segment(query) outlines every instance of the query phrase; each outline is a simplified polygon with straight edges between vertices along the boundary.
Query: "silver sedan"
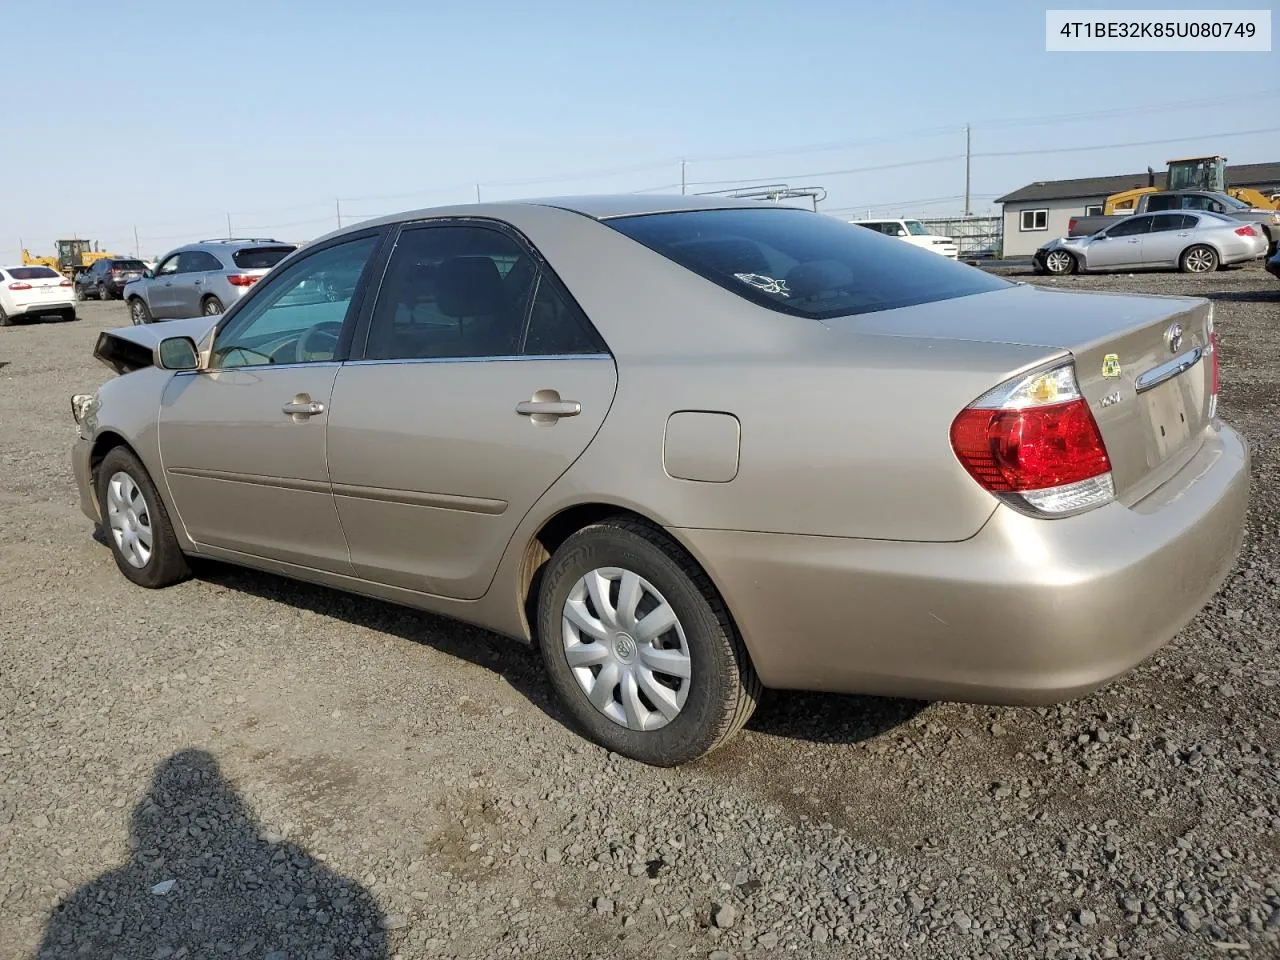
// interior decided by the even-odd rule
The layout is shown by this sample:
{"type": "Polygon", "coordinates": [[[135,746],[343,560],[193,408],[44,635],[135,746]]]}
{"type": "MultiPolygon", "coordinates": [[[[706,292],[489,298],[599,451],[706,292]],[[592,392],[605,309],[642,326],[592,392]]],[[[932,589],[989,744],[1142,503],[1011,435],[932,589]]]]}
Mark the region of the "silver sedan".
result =
{"type": "Polygon", "coordinates": [[[1064,274],[1088,272],[1155,270],[1176,268],[1188,273],[1206,273],[1228,265],[1249,261],[1264,256],[1268,245],[1267,237],[1257,226],[1207,211],[1177,211],[1129,217],[1091,236],[1054,239],[1037,250],[1033,258],[1037,273],[1064,274]]]}

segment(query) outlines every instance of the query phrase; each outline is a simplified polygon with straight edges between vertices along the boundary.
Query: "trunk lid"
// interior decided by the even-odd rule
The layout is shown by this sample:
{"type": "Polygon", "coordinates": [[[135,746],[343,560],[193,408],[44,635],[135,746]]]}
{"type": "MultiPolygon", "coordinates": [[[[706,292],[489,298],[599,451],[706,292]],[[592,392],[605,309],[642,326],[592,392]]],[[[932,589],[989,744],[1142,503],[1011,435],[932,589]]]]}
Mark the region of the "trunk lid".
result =
{"type": "Polygon", "coordinates": [[[1010,289],[906,308],[837,319],[826,323],[869,334],[1008,343],[1058,348],[1074,357],[1077,381],[1103,436],[1111,463],[1117,499],[1130,504],[1148,493],[1183,466],[1198,450],[1211,417],[1212,359],[1210,348],[1212,305],[1204,299],[1047,290],[1022,284],[1010,289]]]}

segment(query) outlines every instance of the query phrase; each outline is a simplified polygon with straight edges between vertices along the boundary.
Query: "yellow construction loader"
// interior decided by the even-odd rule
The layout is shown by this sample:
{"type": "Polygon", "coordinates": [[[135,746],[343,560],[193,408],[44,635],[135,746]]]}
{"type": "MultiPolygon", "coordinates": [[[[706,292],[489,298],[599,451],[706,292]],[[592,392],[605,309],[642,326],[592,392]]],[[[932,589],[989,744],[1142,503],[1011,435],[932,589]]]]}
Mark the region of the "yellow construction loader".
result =
{"type": "Polygon", "coordinates": [[[22,252],[24,266],[43,265],[58,271],[69,279],[73,279],[77,274],[90,267],[99,260],[119,256],[109,252],[96,250],[97,244],[86,239],[56,240],[57,257],[33,256],[25,247],[22,252]]]}
{"type": "Polygon", "coordinates": [[[1225,193],[1256,209],[1280,210],[1280,194],[1268,194],[1249,187],[1227,187],[1225,180],[1226,157],[1216,155],[1170,160],[1167,164],[1166,186],[1161,188],[1154,186],[1154,173],[1149,172],[1148,186],[1134,188],[1109,195],[1104,202],[1103,214],[1108,215],[1131,213],[1136,209],[1138,198],[1145,194],[1167,190],[1201,190],[1225,193]]]}

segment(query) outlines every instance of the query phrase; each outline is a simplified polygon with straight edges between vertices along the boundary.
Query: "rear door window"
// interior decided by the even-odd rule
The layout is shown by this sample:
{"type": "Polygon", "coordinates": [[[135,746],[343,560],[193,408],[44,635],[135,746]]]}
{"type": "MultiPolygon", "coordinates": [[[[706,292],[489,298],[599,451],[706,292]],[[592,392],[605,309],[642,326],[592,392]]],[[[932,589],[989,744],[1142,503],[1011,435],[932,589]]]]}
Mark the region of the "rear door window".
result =
{"type": "Polygon", "coordinates": [[[277,246],[243,248],[232,252],[232,259],[238,269],[270,269],[295,250],[294,246],[281,245],[277,246]]]}
{"type": "Polygon", "coordinates": [[[750,302],[784,313],[820,319],[892,309],[1004,289],[1012,283],[911,244],[892,242],[836,218],[793,208],[729,209],[652,214],[608,219],[603,223],[750,302]]]}

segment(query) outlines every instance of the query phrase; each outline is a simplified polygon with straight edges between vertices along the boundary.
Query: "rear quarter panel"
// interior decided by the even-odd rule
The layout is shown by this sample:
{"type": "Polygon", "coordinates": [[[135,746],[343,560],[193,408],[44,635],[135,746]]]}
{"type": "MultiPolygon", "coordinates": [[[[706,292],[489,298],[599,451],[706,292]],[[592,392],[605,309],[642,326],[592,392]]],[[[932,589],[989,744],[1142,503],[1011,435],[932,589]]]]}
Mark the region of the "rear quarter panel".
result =
{"type": "Polygon", "coordinates": [[[624,504],[666,525],[882,539],[950,541],[971,537],[992,514],[996,501],[970,478],[950,450],[949,427],[959,410],[1008,375],[1062,352],[1041,346],[859,334],[755,306],[607,227],[575,214],[536,208],[520,226],[548,259],[601,332],[618,360],[618,386],[613,408],[592,445],[534,508],[544,518],[577,502],[600,501],[624,504]],[[680,481],[667,475],[662,460],[664,430],[671,413],[687,410],[731,413],[741,424],[740,470],[731,482],[680,481]]]}

